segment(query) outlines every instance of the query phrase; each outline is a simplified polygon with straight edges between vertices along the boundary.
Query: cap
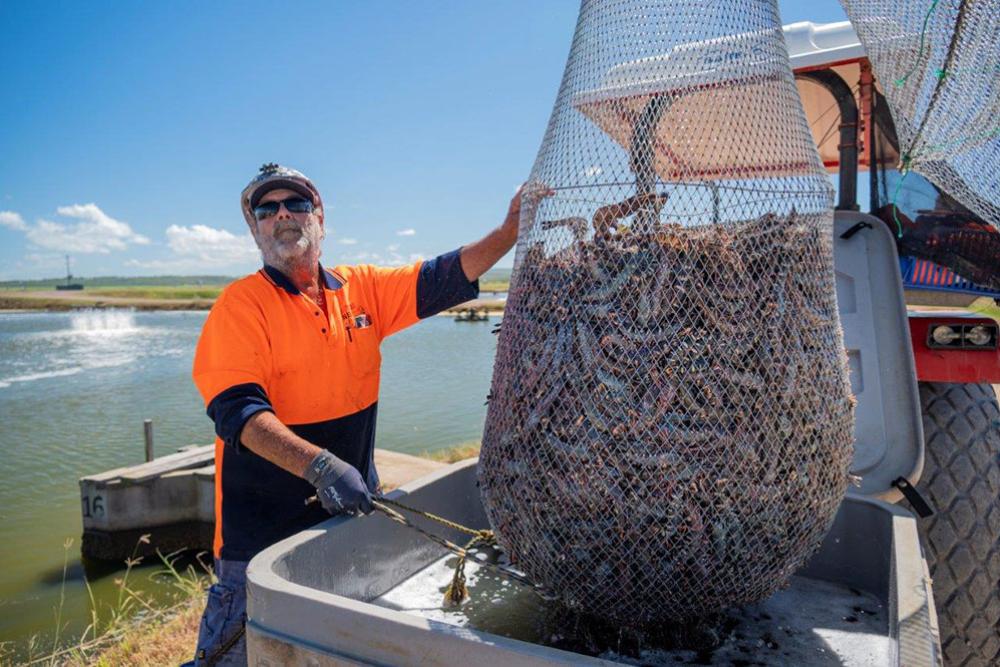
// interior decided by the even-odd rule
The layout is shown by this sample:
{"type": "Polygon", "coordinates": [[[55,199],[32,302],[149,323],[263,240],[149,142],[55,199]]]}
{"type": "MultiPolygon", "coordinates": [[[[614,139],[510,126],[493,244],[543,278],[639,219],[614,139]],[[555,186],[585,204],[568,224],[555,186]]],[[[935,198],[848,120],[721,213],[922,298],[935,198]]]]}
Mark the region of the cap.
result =
{"type": "Polygon", "coordinates": [[[258,173],[248,184],[241,193],[241,206],[245,219],[252,228],[255,223],[253,209],[267,192],[283,188],[292,190],[311,200],[316,208],[322,208],[322,199],[316,187],[305,175],[294,169],[273,163],[263,164],[258,173]]]}

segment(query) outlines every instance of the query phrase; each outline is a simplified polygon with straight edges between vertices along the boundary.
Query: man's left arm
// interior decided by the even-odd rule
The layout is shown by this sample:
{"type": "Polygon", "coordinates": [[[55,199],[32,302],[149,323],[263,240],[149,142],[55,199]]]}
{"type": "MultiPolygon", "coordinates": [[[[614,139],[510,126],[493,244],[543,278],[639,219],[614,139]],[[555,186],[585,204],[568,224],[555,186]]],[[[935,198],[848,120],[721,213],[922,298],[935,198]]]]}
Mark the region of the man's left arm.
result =
{"type": "Polygon", "coordinates": [[[503,223],[480,240],[429,260],[402,267],[390,268],[369,267],[374,285],[380,337],[384,338],[420,320],[434,315],[478,296],[478,278],[490,268],[513,247],[517,240],[519,223],[523,206],[536,207],[541,198],[552,195],[552,191],[536,185],[525,185],[520,188],[511,201],[503,223]]]}
{"type": "Polygon", "coordinates": [[[529,200],[531,205],[536,205],[538,196],[547,196],[551,192],[537,188],[530,193],[526,193],[527,184],[521,186],[512,198],[504,222],[481,239],[462,247],[460,253],[461,266],[467,279],[471,282],[476,280],[493,266],[513,247],[517,240],[522,205],[522,201],[529,200]]]}

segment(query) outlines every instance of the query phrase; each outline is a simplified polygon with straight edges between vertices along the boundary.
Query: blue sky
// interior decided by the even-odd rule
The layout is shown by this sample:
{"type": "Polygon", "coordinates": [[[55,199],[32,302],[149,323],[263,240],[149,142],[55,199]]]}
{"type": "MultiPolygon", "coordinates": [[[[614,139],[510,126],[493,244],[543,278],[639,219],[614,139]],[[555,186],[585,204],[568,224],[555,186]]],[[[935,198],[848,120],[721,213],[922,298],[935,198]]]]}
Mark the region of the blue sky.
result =
{"type": "MultiPolygon", "coordinates": [[[[572,35],[579,3],[570,0],[418,1],[349,2],[91,2],[0,2],[0,280],[58,276],[68,251],[77,275],[243,274],[260,265],[238,207],[239,192],[262,162],[275,161],[303,170],[319,186],[328,207],[324,262],[399,263],[449,250],[479,237],[500,222],[513,190],[529,173],[555,98],[572,35]]],[[[782,22],[845,20],[845,14],[835,0],[781,0],[782,22]]]]}

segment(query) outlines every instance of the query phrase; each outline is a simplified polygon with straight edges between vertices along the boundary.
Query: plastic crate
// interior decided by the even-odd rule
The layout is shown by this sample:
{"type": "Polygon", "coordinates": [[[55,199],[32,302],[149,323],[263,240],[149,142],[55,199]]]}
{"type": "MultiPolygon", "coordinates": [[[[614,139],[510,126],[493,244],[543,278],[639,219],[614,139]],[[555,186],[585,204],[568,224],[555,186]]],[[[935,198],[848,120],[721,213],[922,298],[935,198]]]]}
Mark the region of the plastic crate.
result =
{"type": "Polygon", "coordinates": [[[1000,298],[1000,291],[993,290],[976,284],[933,262],[909,256],[899,258],[903,284],[905,289],[918,289],[972,294],[996,298],[1000,298]]]}

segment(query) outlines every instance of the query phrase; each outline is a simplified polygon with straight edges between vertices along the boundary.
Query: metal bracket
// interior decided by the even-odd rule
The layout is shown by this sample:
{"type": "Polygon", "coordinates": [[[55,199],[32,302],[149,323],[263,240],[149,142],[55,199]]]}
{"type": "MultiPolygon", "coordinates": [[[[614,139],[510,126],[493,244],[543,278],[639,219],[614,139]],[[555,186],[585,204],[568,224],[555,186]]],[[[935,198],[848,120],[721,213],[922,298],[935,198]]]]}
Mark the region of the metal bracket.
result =
{"type": "Polygon", "coordinates": [[[893,486],[900,490],[915,512],[922,518],[926,518],[933,515],[934,511],[927,501],[907,479],[903,477],[899,477],[892,482],[893,486]]]}
{"type": "Polygon", "coordinates": [[[866,228],[870,229],[874,227],[869,223],[865,221],[860,221],[841,234],[840,238],[845,240],[849,239],[862,229],[866,228]]]}

